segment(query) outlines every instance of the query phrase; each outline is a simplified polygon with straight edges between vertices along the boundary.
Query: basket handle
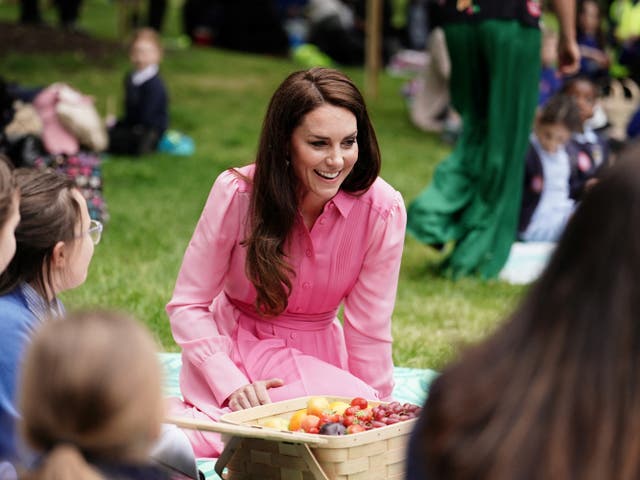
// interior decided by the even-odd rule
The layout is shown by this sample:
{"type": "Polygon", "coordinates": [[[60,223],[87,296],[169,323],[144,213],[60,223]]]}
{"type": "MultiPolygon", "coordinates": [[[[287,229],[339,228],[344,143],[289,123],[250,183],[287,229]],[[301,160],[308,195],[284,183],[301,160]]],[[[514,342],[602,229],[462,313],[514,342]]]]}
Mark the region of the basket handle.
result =
{"type": "Polygon", "coordinates": [[[315,480],[329,480],[326,474],[319,463],[307,444],[303,444],[296,446],[301,456],[305,461],[311,472],[315,480]]]}
{"type": "Polygon", "coordinates": [[[215,471],[221,479],[225,478],[224,474],[224,470],[226,466],[242,443],[241,437],[232,437],[225,445],[224,449],[215,463],[214,468],[215,471]]]}
{"type": "Polygon", "coordinates": [[[296,432],[281,431],[259,426],[249,426],[218,422],[198,420],[182,417],[166,417],[164,421],[175,425],[181,428],[226,434],[238,437],[255,438],[313,445],[324,445],[328,443],[328,440],[319,435],[296,432]]]}
{"type": "MultiPolygon", "coordinates": [[[[236,452],[240,448],[242,448],[242,439],[236,436],[232,438],[227,442],[223,451],[215,464],[214,469],[221,479],[225,479],[224,472],[225,468],[236,452]]],[[[308,467],[310,472],[313,476],[314,480],[330,480],[311,451],[309,445],[305,444],[298,444],[296,447],[301,458],[304,460],[308,467]]]]}

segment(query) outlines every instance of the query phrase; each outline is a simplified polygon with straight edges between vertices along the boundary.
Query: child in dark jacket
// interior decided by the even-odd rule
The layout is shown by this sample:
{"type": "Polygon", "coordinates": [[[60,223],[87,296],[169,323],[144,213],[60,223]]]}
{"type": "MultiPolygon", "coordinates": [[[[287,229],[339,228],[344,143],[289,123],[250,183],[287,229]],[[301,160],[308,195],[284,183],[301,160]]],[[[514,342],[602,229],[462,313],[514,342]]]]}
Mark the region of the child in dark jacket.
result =
{"type": "Polygon", "coordinates": [[[141,155],[155,151],[159,141],[168,126],[168,96],[166,87],[159,73],[159,66],[162,56],[162,48],[159,36],[152,28],[142,28],[135,33],[130,49],[130,59],[134,69],[125,77],[125,92],[124,115],[109,131],[109,152],[116,154],[141,155]]]}
{"type": "Polygon", "coordinates": [[[607,137],[602,133],[594,130],[587,121],[593,117],[598,96],[598,88],[592,80],[584,76],[578,76],[566,81],[562,88],[562,92],[574,98],[579,110],[582,124],[581,128],[573,133],[568,147],[571,153],[572,166],[571,197],[579,201],[586,189],[595,182],[609,162],[609,146],[607,137]]]}
{"type": "Polygon", "coordinates": [[[571,198],[570,191],[572,164],[567,147],[572,132],[581,128],[580,115],[575,101],[567,95],[554,95],[541,109],[536,120],[533,132],[530,137],[530,143],[526,158],[523,195],[519,226],[519,238],[525,241],[557,241],[574,209],[575,201],[571,198]]]}

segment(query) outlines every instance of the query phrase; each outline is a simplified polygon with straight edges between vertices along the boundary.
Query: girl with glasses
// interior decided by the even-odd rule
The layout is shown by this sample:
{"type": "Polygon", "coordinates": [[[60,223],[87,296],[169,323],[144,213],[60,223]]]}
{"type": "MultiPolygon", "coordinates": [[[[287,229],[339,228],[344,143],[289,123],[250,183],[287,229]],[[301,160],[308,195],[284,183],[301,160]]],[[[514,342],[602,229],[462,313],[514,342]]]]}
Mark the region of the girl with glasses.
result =
{"type": "Polygon", "coordinates": [[[79,286],[86,280],[88,269],[94,250],[94,241],[99,240],[100,227],[91,224],[86,201],[71,179],[49,170],[17,169],[14,176],[21,195],[19,214],[20,221],[15,231],[16,245],[15,254],[4,272],[0,276],[0,399],[0,460],[16,461],[18,453],[15,435],[15,422],[18,416],[15,400],[16,383],[23,351],[37,327],[48,318],[59,317],[65,311],[57,296],[62,292],[79,286]]]}
{"type": "MultiPolygon", "coordinates": [[[[16,421],[19,416],[15,395],[22,356],[35,330],[49,319],[64,315],[64,308],[58,298],[59,293],[81,286],[86,279],[94,248],[101,238],[102,223],[90,219],[86,201],[72,179],[50,170],[18,169],[15,174],[17,185],[21,193],[20,210],[20,222],[16,230],[16,253],[5,272],[0,275],[0,463],[4,460],[30,466],[33,460],[31,453],[16,440],[16,421]]],[[[163,425],[159,439],[152,452],[152,457],[172,471],[179,471],[189,478],[198,479],[198,473],[193,452],[186,436],[177,427],[163,425]]]]}

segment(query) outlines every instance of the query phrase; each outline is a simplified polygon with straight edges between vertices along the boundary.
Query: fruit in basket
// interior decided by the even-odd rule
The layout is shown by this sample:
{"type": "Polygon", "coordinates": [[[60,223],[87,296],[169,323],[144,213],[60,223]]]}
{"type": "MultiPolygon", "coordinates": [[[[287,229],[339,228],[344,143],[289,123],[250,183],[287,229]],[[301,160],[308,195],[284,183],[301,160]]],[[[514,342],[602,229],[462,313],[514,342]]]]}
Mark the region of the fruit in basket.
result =
{"type": "Polygon", "coordinates": [[[289,426],[289,421],[281,417],[268,417],[270,418],[263,419],[259,421],[259,425],[270,428],[281,430],[288,430],[289,426]]]}
{"type": "Polygon", "coordinates": [[[361,423],[365,423],[370,422],[373,420],[373,416],[372,409],[368,408],[366,408],[356,412],[355,416],[360,422],[361,423]]]}
{"type": "Polygon", "coordinates": [[[363,425],[355,423],[347,427],[347,433],[350,434],[360,433],[365,431],[366,429],[363,425]]]}
{"type": "Polygon", "coordinates": [[[298,431],[302,429],[301,423],[307,415],[307,408],[296,411],[290,418],[288,428],[291,431],[298,431]]]}
{"type": "Polygon", "coordinates": [[[307,402],[307,408],[297,411],[291,416],[288,427],[291,431],[303,431],[309,433],[321,433],[327,435],[334,435],[351,434],[395,424],[412,419],[418,416],[421,410],[420,406],[407,403],[402,404],[396,401],[388,403],[380,403],[376,402],[370,405],[364,398],[358,397],[353,398],[350,402],[336,401],[329,403],[325,397],[311,397],[307,402]],[[342,430],[346,431],[343,433],[334,433],[342,430]],[[316,415],[309,412],[316,412],[316,415]]]}
{"type": "Polygon", "coordinates": [[[328,423],[332,423],[341,422],[342,420],[342,416],[336,413],[331,412],[327,412],[320,415],[320,426],[321,426],[328,423]]]}
{"type": "Polygon", "coordinates": [[[350,404],[346,402],[340,401],[334,401],[329,404],[329,410],[339,415],[343,415],[345,410],[350,406],[350,404]]]}
{"type": "Polygon", "coordinates": [[[319,417],[330,409],[330,405],[328,401],[325,397],[311,397],[307,403],[307,415],[314,415],[319,417]]]}
{"type": "Polygon", "coordinates": [[[344,412],[344,416],[355,416],[358,411],[360,411],[360,408],[356,406],[349,406],[344,412]]]}
{"type": "Polygon", "coordinates": [[[320,417],[313,415],[306,415],[301,422],[301,428],[307,433],[319,433],[320,423],[320,417]]]}
{"type": "Polygon", "coordinates": [[[320,429],[318,433],[325,435],[332,435],[334,436],[345,435],[348,429],[342,424],[338,422],[325,423],[320,429]]]}
{"type": "Polygon", "coordinates": [[[358,407],[362,410],[368,408],[368,401],[365,399],[361,397],[356,397],[351,400],[350,405],[353,406],[358,407]]]}
{"type": "Polygon", "coordinates": [[[353,424],[357,422],[356,416],[354,415],[345,415],[343,416],[343,420],[342,422],[345,427],[348,427],[353,424]]]}

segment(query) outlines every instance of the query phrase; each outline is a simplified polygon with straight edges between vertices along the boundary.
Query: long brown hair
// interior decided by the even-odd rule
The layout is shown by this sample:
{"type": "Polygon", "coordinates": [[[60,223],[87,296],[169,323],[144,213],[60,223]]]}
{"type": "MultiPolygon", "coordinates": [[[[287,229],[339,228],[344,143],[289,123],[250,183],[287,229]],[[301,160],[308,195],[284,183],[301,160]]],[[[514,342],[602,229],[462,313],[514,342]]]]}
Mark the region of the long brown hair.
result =
{"type": "Polygon", "coordinates": [[[16,245],[16,253],[6,269],[0,276],[0,295],[13,290],[22,282],[30,283],[45,299],[47,289],[51,284],[49,266],[56,242],[73,240],[78,223],[81,219],[80,206],[71,193],[75,186],[75,182],[62,174],[49,170],[42,171],[29,168],[15,169],[15,178],[21,195],[20,206],[20,221],[15,231],[16,245]]]}
{"type": "Polygon", "coordinates": [[[156,345],[148,331],[134,319],[125,314],[107,311],[84,311],[71,314],[57,322],[45,322],[35,335],[26,353],[19,399],[22,420],[20,424],[21,433],[31,447],[44,454],[42,465],[29,479],[54,479],[100,478],[99,474],[87,464],[86,458],[102,463],[146,463],[152,443],[158,438],[163,412],[160,368],[156,354],[156,345]]]}
{"type": "Polygon", "coordinates": [[[636,149],[614,166],[607,176],[590,190],[570,221],[547,268],[509,320],[488,339],[465,353],[460,360],[448,367],[433,385],[425,408],[418,455],[425,464],[428,477],[455,480],[526,480],[605,479],[628,480],[640,478],[640,225],[640,149],[636,149]]]}
{"type": "Polygon", "coordinates": [[[294,72],[285,79],[272,96],[262,127],[251,194],[249,234],[245,242],[247,249],[246,273],[257,292],[256,306],[259,312],[268,316],[277,315],[285,310],[291,289],[291,277],[294,273],[286,259],[285,246],[296,220],[298,211],[298,200],[297,196],[298,180],[289,164],[289,149],[293,131],[302,122],[305,115],[323,104],[329,104],[347,109],[357,118],[359,156],[352,171],[342,184],[341,189],[355,194],[366,191],[376,179],[380,171],[381,161],[376,135],[370,120],[363,97],[353,82],[340,71],[324,68],[313,68],[306,71],[294,72]]]}

